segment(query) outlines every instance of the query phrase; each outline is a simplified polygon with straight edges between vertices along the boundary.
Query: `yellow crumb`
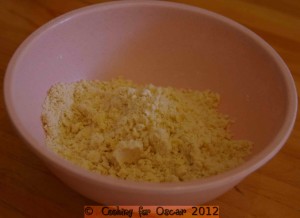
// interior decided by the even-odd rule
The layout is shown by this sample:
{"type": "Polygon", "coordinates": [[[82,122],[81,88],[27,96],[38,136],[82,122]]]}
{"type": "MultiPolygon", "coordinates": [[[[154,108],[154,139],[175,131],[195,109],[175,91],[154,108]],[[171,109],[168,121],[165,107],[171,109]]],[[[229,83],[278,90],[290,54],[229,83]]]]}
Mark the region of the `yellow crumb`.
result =
{"type": "Polygon", "coordinates": [[[243,162],[244,158],[249,154],[253,144],[245,140],[233,140],[228,128],[231,122],[229,118],[217,111],[220,99],[219,95],[210,91],[197,91],[178,89],[167,87],[157,87],[153,85],[138,85],[124,79],[115,79],[110,81],[82,81],[66,84],[56,84],[49,91],[43,107],[42,120],[46,134],[47,145],[60,155],[70,161],[91,171],[126,179],[138,181],[165,182],[186,181],[218,174],[235,167],[243,162]]]}

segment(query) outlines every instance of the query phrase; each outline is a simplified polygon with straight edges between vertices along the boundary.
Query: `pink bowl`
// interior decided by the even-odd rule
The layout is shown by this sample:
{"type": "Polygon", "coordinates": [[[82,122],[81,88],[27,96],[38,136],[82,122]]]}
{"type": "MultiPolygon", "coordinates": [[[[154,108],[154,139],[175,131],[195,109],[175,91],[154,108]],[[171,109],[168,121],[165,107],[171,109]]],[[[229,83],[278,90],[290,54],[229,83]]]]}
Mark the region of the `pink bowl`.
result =
{"type": "Polygon", "coordinates": [[[204,203],[217,197],[233,187],[248,175],[260,167],[273,157],[284,144],[292,130],[295,121],[297,108],[297,99],[295,86],[288,68],[278,54],[263,40],[254,33],[237,23],[220,15],[198,8],[181,4],[159,1],[119,1],[111,3],[98,4],[73,11],[57,18],[41,27],[23,42],[14,55],[10,62],[6,73],[4,86],[6,106],[12,121],[20,134],[32,149],[61,180],[83,195],[100,203],[129,205],[130,204],[149,204],[188,205],[204,203]],[[253,154],[240,166],[222,174],[205,179],[188,182],[159,184],[131,182],[94,174],[77,167],[59,157],[45,146],[45,138],[40,119],[42,104],[51,85],[57,82],[69,82],[84,79],[108,79],[120,75],[139,83],[151,83],[163,86],[171,86],[198,89],[210,89],[220,93],[222,98],[220,110],[234,118],[236,122],[232,128],[236,138],[250,139],[255,143],[253,154]]]}

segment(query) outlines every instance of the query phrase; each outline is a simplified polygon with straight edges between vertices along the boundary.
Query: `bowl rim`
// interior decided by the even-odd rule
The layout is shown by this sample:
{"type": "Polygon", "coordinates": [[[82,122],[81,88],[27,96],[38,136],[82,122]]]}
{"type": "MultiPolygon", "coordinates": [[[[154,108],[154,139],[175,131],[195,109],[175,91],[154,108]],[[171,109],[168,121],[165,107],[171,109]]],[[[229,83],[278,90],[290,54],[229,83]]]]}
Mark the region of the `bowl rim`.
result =
{"type": "Polygon", "coordinates": [[[6,109],[13,124],[19,134],[34,152],[46,162],[51,162],[54,166],[76,175],[83,179],[99,183],[112,187],[116,190],[125,188],[129,190],[163,193],[170,192],[191,192],[198,190],[210,189],[230,182],[233,175],[240,180],[248,175],[263,165],[273,157],[284,145],[292,131],[294,126],[297,114],[297,94],[296,87],[291,74],[287,66],[279,55],[268,43],[255,33],[244,26],[233,20],[217,13],[199,7],[178,3],[163,1],[150,1],[144,0],[140,1],[129,0],[125,1],[117,1],[94,4],[70,11],[51,20],[37,29],[24,40],[15,52],[8,65],[4,78],[4,97],[6,109]],[[47,31],[70,20],[81,16],[85,14],[122,7],[132,7],[130,6],[164,7],[186,11],[186,13],[197,13],[203,16],[208,16],[234,28],[246,35],[262,47],[279,66],[287,89],[287,100],[288,104],[283,124],[275,138],[269,144],[266,148],[239,166],[235,168],[215,176],[184,182],[158,183],[129,181],[90,172],[69,162],[56,154],[45,146],[40,144],[28,133],[27,128],[21,123],[15,110],[11,96],[12,90],[11,85],[16,66],[25,52],[35,40],[47,31]]]}

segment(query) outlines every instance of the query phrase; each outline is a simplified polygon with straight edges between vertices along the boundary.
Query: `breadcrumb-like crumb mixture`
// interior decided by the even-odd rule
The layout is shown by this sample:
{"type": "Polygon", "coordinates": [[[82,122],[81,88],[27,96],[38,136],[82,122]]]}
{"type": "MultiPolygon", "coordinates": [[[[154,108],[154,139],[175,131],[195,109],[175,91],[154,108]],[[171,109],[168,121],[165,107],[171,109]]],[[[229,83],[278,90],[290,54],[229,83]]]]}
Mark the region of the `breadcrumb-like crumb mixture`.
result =
{"type": "Polygon", "coordinates": [[[220,99],[219,94],[209,91],[196,91],[166,87],[159,87],[152,85],[138,85],[124,79],[115,79],[110,81],[81,81],[73,83],[60,83],[53,86],[49,91],[43,106],[42,120],[46,135],[46,142],[53,150],[66,159],[91,171],[124,179],[139,181],[164,182],[186,181],[215,175],[238,166],[251,151],[252,143],[246,140],[233,140],[232,136],[228,130],[231,121],[228,116],[217,111],[220,99]]]}

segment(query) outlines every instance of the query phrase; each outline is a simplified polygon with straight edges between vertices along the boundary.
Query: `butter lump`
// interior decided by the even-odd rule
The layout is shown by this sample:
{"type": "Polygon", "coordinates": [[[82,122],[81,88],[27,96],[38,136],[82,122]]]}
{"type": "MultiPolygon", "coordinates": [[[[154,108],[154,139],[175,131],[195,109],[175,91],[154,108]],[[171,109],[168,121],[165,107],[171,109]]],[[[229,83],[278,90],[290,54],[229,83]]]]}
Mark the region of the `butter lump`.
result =
{"type": "Polygon", "coordinates": [[[143,148],[143,143],[140,141],[132,140],[128,140],[130,141],[121,141],[117,144],[115,149],[113,152],[113,156],[117,161],[119,164],[126,163],[133,163],[140,159],[140,153],[141,155],[143,148]]]}

